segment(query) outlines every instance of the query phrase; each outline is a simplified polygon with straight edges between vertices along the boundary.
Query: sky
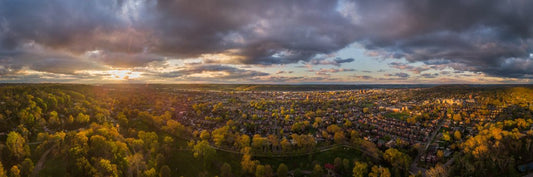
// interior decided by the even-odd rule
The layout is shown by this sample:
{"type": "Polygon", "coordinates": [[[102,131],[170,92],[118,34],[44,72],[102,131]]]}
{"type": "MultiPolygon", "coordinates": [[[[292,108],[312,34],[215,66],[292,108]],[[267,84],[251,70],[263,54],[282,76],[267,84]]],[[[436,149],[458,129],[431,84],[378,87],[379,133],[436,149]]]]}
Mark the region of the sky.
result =
{"type": "Polygon", "coordinates": [[[322,84],[533,84],[533,1],[524,0],[297,0],[65,0],[0,0],[0,83],[195,83],[322,84]]]}

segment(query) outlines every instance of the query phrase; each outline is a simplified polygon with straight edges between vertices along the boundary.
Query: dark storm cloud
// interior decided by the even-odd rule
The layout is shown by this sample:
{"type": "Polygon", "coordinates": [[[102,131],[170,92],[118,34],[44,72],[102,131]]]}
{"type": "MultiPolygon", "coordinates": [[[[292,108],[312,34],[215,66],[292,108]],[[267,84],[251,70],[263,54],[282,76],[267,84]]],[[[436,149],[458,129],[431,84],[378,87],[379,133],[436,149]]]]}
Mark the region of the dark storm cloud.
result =
{"type": "Polygon", "coordinates": [[[142,65],[152,61],[157,61],[167,56],[178,58],[196,57],[209,53],[221,53],[236,56],[235,63],[256,64],[283,64],[309,60],[318,54],[334,52],[355,41],[355,33],[347,33],[346,30],[356,28],[349,21],[336,11],[337,1],[285,1],[281,0],[267,1],[228,0],[217,1],[205,0],[186,1],[126,0],[101,0],[78,2],[63,0],[40,1],[34,0],[7,0],[0,2],[0,49],[11,50],[29,42],[34,42],[54,50],[63,50],[80,55],[93,50],[103,50],[109,54],[100,60],[104,64],[121,67],[132,67],[142,65]]]}
{"type": "MultiPolygon", "coordinates": [[[[396,68],[402,70],[407,70],[412,72],[418,74],[424,71],[431,69],[430,67],[426,66],[413,66],[403,63],[395,62],[391,62],[393,63],[389,63],[389,66],[393,68],[396,68]]],[[[435,68],[434,68],[432,69],[437,69],[435,68]]]]}
{"type": "Polygon", "coordinates": [[[115,1],[100,0],[79,2],[66,0],[49,0],[45,1],[31,0],[5,0],[0,2],[0,22],[1,26],[0,47],[8,49],[12,49],[25,43],[31,41],[51,47],[60,48],[75,46],[79,46],[81,42],[89,42],[92,34],[98,30],[102,32],[108,32],[117,29],[121,26],[121,22],[114,11],[120,10],[121,5],[115,1]],[[87,41],[79,41],[82,39],[87,39],[87,41]]]}
{"type": "Polygon", "coordinates": [[[393,76],[401,78],[409,78],[410,76],[410,75],[406,73],[400,72],[401,73],[387,74],[384,75],[389,77],[393,76]]]}
{"type": "Polygon", "coordinates": [[[34,1],[30,0],[6,0],[0,2],[0,62],[16,66],[25,66],[31,69],[55,73],[71,73],[80,69],[103,69],[102,63],[114,66],[125,66],[129,67],[141,65],[145,63],[161,59],[145,53],[149,46],[149,33],[141,32],[142,28],[134,28],[132,14],[126,12],[133,9],[124,1],[100,0],[79,2],[67,0],[34,1]],[[110,51],[100,59],[101,64],[95,62],[93,58],[86,56],[87,52],[100,49],[110,51]]]}
{"type": "Polygon", "coordinates": [[[355,71],[355,69],[345,68],[338,68],[340,69],[332,68],[328,69],[322,68],[315,73],[318,75],[328,75],[332,73],[346,72],[350,72],[355,71]]]}
{"type": "Polygon", "coordinates": [[[354,61],[356,59],[350,58],[343,59],[341,58],[336,58],[332,60],[323,58],[317,58],[309,61],[308,64],[315,65],[331,65],[335,66],[340,67],[341,64],[345,63],[349,63],[354,61]]]}
{"type": "MultiPolygon", "coordinates": [[[[316,56],[329,55],[354,43],[359,43],[366,49],[383,57],[404,58],[409,62],[419,61],[431,66],[448,67],[463,71],[483,72],[493,76],[519,78],[533,75],[533,66],[530,55],[533,50],[533,12],[528,8],[533,7],[533,1],[517,0],[449,0],[445,1],[423,0],[353,0],[295,0],[291,1],[281,0],[258,1],[246,0],[108,0],[77,1],[65,0],[2,0],[0,4],[0,50],[5,52],[0,58],[3,63],[3,73],[12,72],[23,66],[43,71],[67,73],[73,69],[54,68],[54,66],[78,66],[74,69],[100,68],[104,65],[115,67],[134,67],[169,58],[183,58],[200,57],[205,54],[224,54],[232,57],[232,63],[271,65],[303,62],[320,64],[327,63],[337,66],[354,61],[351,57],[347,59],[319,60],[316,56]],[[20,54],[5,54],[29,43],[41,44],[46,51],[39,54],[45,56],[61,53],[63,57],[39,57],[23,49],[20,54]],[[97,58],[86,56],[91,51],[101,51],[97,58]]],[[[429,68],[410,68],[414,73],[421,73],[429,68]]]]}
{"type": "Polygon", "coordinates": [[[47,72],[65,74],[74,74],[77,70],[94,69],[108,69],[105,67],[92,61],[84,59],[80,59],[75,56],[68,53],[64,53],[53,51],[48,51],[41,46],[31,43],[33,44],[26,44],[22,47],[18,47],[9,51],[0,50],[0,66],[2,66],[10,71],[15,72],[25,67],[34,70],[47,72]]]}
{"type": "MultiPolygon", "coordinates": [[[[406,58],[409,62],[422,61],[428,64],[438,63],[443,64],[444,62],[465,64],[469,68],[455,68],[460,70],[465,69],[484,72],[490,75],[504,77],[519,77],[533,72],[533,68],[529,65],[528,71],[508,62],[515,62],[522,63],[526,60],[532,60],[527,57],[533,48],[532,38],[533,34],[533,13],[530,9],[533,5],[533,1],[509,0],[510,1],[487,0],[459,1],[461,0],[441,1],[422,0],[418,1],[391,1],[374,0],[370,1],[359,1],[362,16],[376,14],[387,13],[392,14],[387,19],[370,22],[365,22],[369,28],[376,31],[370,34],[363,43],[367,49],[379,51],[382,55],[397,58],[406,58]],[[516,57],[522,60],[509,60],[516,57]],[[373,11],[373,13],[367,13],[363,11],[373,11]],[[380,26],[389,28],[375,28],[380,26]]],[[[377,18],[368,18],[362,17],[362,19],[374,20],[377,18]]]]}
{"type": "Polygon", "coordinates": [[[437,73],[429,74],[431,73],[427,73],[419,75],[425,78],[435,78],[439,76],[439,74],[437,73]]]}

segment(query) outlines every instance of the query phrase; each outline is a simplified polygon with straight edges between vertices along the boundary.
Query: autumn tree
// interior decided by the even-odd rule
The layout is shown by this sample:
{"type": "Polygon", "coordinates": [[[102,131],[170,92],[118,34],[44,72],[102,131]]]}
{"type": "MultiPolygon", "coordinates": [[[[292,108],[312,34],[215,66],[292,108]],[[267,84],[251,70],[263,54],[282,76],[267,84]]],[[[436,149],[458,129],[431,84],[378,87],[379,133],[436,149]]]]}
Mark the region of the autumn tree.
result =
{"type": "Polygon", "coordinates": [[[449,142],[450,142],[451,138],[448,132],[443,132],[442,135],[442,140],[449,142]]]}
{"type": "Polygon", "coordinates": [[[371,172],[367,175],[370,177],[390,177],[391,175],[391,174],[388,168],[383,167],[379,166],[379,167],[374,165],[371,169],[371,172]]]}
{"type": "Polygon", "coordinates": [[[59,118],[58,113],[55,111],[51,111],[49,114],[48,124],[55,127],[60,125],[61,123],[60,119],[59,118]]]}
{"type": "Polygon", "coordinates": [[[103,159],[98,160],[95,166],[98,171],[98,175],[96,176],[109,176],[118,177],[119,173],[117,167],[117,165],[112,163],[110,160],[105,159],[101,158],[103,159]]]}
{"type": "Polygon", "coordinates": [[[281,144],[280,142],[283,151],[285,152],[289,152],[291,150],[291,146],[292,146],[288,139],[284,137],[281,142],[281,144]]]}
{"type": "Polygon", "coordinates": [[[242,157],[241,164],[242,169],[244,173],[253,174],[254,171],[256,167],[257,163],[257,162],[252,160],[251,152],[251,148],[250,147],[246,147],[241,151],[243,155],[242,157]]]}
{"type": "Polygon", "coordinates": [[[343,130],[338,126],[334,124],[333,125],[329,125],[327,128],[327,131],[330,133],[335,133],[343,130]]]}
{"type": "Polygon", "coordinates": [[[7,147],[9,152],[10,152],[11,156],[13,156],[17,161],[29,155],[29,146],[26,145],[26,141],[18,132],[12,131],[8,134],[8,136],[6,142],[7,147]]]}
{"type": "Polygon", "coordinates": [[[454,137],[456,141],[457,141],[461,140],[462,136],[460,131],[456,130],[454,133],[454,137]]]}
{"type": "Polygon", "coordinates": [[[366,176],[366,175],[368,171],[368,164],[364,162],[355,161],[354,164],[353,173],[354,177],[362,177],[366,176]]]}
{"type": "Polygon", "coordinates": [[[6,177],[7,175],[3,166],[2,162],[0,160],[0,177],[6,177]]]}
{"type": "Polygon", "coordinates": [[[143,174],[144,177],[157,177],[157,174],[155,169],[154,168],[150,168],[150,169],[144,171],[143,174]]]}
{"type": "Polygon", "coordinates": [[[340,144],[342,144],[345,140],[345,136],[343,131],[337,131],[336,133],[335,131],[334,138],[335,143],[340,144]]]}
{"type": "Polygon", "coordinates": [[[197,143],[193,148],[193,154],[195,158],[198,158],[202,160],[204,164],[204,168],[206,165],[208,160],[215,155],[216,151],[212,148],[211,147],[207,141],[203,140],[198,142],[197,143]]]}
{"type": "Polygon", "coordinates": [[[426,171],[426,176],[431,177],[446,177],[448,176],[447,171],[441,164],[437,164],[437,165],[433,167],[426,171]]]}
{"type": "Polygon", "coordinates": [[[216,146],[220,146],[225,142],[229,132],[229,127],[228,126],[224,126],[219,128],[218,128],[214,130],[211,134],[212,139],[216,146]]]}
{"type": "Polygon", "coordinates": [[[78,114],[75,119],[75,123],[76,122],[79,124],[85,124],[90,122],[90,116],[82,113],[78,113],[78,114]]]}
{"type": "Polygon", "coordinates": [[[11,169],[10,168],[10,173],[9,177],[21,177],[20,170],[18,166],[17,165],[13,165],[11,169]]]}
{"type": "Polygon", "coordinates": [[[408,169],[411,162],[411,157],[401,152],[396,149],[392,148],[386,150],[383,156],[384,159],[388,162],[395,168],[399,168],[407,172],[408,169]]]}
{"type": "Polygon", "coordinates": [[[442,159],[444,156],[444,151],[440,150],[439,151],[438,149],[436,154],[439,159],[442,159]]]}
{"type": "Polygon", "coordinates": [[[243,134],[240,136],[239,137],[237,141],[238,147],[242,149],[242,148],[247,147],[251,146],[250,145],[250,141],[251,141],[249,136],[245,134],[243,134]]]}
{"type": "Polygon", "coordinates": [[[210,133],[206,130],[202,130],[202,132],[200,134],[200,138],[203,140],[209,140],[210,136],[210,133]]]}

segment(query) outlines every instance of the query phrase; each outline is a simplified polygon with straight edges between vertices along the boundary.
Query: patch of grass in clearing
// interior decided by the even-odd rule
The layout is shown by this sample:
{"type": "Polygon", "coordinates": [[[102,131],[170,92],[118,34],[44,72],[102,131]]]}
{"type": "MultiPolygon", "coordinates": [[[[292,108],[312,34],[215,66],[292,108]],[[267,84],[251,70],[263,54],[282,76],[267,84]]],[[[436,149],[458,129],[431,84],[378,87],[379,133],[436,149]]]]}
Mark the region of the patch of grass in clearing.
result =
{"type": "Polygon", "coordinates": [[[194,158],[192,151],[180,151],[171,154],[167,154],[167,162],[172,172],[172,176],[176,176],[193,177],[198,176],[201,172],[205,171],[209,172],[207,176],[216,176],[220,174],[220,167],[226,162],[231,165],[233,175],[238,176],[240,175],[241,166],[240,168],[241,155],[218,151],[215,153],[217,154],[208,161],[205,168],[202,160],[194,158]]]}
{"type": "Polygon", "coordinates": [[[409,115],[407,113],[397,112],[398,113],[394,112],[389,112],[391,113],[386,113],[384,116],[388,118],[393,118],[405,121],[408,117],[409,115]]]}
{"type": "Polygon", "coordinates": [[[312,170],[313,166],[313,161],[316,161],[322,165],[326,163],[333,164],[336,157],[340,157],[342,159],[346,158],[350,160],[350,165],[352,165],[355,160],[366,161],[363,154],[359,151],[351,148],[339,147],[328,151],[321,152],[305,156],[289,157],[279,158],[269,157],[265,157],[255,158],[263,164],[270,164],[275,172],[280,163],[285,163],[289,168],[289,170],[294,170],[298,168],[305,170],[312,170]]]}
{"type": "Polygon", "coordinates": [[[42,168],[38,175],[38,176],[45,177],[49,177],[66,176],[66,174],[67,172],[65,167],[67,166],[66,161],[60,158],[50,158],[52,159],[48,159],[43,166],[43,170],[42,168]]]}

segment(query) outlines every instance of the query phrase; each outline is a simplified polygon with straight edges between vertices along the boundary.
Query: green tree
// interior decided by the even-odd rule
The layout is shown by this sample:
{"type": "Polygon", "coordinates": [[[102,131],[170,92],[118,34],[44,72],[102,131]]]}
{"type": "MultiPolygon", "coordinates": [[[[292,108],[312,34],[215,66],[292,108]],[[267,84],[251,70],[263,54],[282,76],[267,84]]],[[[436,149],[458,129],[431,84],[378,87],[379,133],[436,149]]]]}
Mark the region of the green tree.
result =
{"type": "Polygon", "coordinates": [[[220,173],[221,175],[219,176],[224,177],[229,177],[233,176],[232,173],[232,169],[230,165],[231,164],[225,163],[221,166],[221,173],[220,173]]]}
{"type": "Polygon", "coordinates": [[[21,168],[22,174],[22,176],[30,176],[32,173],[34,169],[34,164],[30,158],[26,158],[22,163],[21,165],[22,169],[21,168]]]}
{"type": "Polygon", "coordinates": [[[350,160],[348,159],[343,159],[343,168],[345,172],[349,172],[350,168],[350,160]]]}
{"type": "Polygon", "coordinates": [[[282,163],[278,166],[277,171],[278,177],[287,177],[288,173],[288,167],[283,163],[282,163]]]}
{"type": "Polygon", "coordinates": [[[260,164],[256,166],[255,175],[255,177],[266,177],[265,166],[260,164]]]}
{"type": "Polygon", "coordinates": [[[265,177],[270,177],[274,176],[273,170],[271,166],[272,165],[267,165],[269,164],[265,165],[265,177]]]}
{"type": "Polygon", "coordinates": [[[164,165],[160,168],[159,173],[159,177],[171,177],[171,171],[168,165],[164,165]]]}
{"type": "Polygon", "coordinates": [[[319,177],[323,175],[323,170],[320,164],[315,164],[315,165],[312,172],[312,176],[317,177],[319,177]]]}
{"type": "Polygon", "coordinates": [[[343,167],[342,160],[340,157],[336,157],[334,160],[334,166],[336,171],[341,171],[342,167],[343,167]]]}

